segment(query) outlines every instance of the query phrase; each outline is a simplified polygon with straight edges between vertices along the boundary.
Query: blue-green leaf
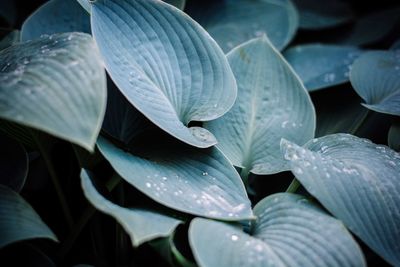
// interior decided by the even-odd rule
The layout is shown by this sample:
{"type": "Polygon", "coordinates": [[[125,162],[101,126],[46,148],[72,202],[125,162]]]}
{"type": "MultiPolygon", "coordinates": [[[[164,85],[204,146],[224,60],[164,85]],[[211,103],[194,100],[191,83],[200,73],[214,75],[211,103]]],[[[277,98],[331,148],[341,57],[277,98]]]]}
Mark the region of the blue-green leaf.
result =
{"type": "Polygon", "coordinates": [[[362,52],[358,47],[351,46],[325,45],[321,44],[305,44],[292,47],[285,51],[283,55],[300,77],[308,91],[316,91],[328,87],[344,83],[349,80],[349,74],[351,65],[356,58],[359,57],[362,52]]]}
{"type": "Polygon", "coordinates": [[[144,150],[135,155],[122,150],[100,137],[97,143],[100,151],[110,163],[114,169],[123,179],[154,200],[170,208],[195,215],[227,220],[238,220],[252,218],[251,205],[239,175],[223,155],[215,148],[199,150],[180,144],[155,143],[153,147],[146,146],[144,150]]]}
{"type": "Polygon", "coordinates": [[[317,30],[337,26],[352,20],[354,15],[352,11],[349,3],[339,0],[329,0],[325,1],[315,0],[293,0],[294,4],[295,4],[299,11],[300,21],[299,26],[304,29],[317,30]]]}
{"type": "Polygon", "coordinates": [[[352,85],[358,94],[363,98],[366,103],[362,105],[374,111],[395,115],[400,115],[400,50],[395,50],[393,51],[374,51],[366,53],[356,60],[352,66],[350,74],[350,80],[352,85]]]}
{"type": "Polygon", "coordinates": [[[89,150],[93,149],[101,124],[104,115],[106,99],[105,73],[96,47],[90,35],[81,33],[66,33],[53,35],[33,41],[18,44],[0,51],[0,117],[23,125],[35,128],[77,144],[89,150]]]}
{"type": "Polygon", "coordinates": [[[337,134],[315,139],[303,148],[287,141],[282,141],[282,148],[285,154],[285,158],[290,161],[292,171],[304,187],[324,205],[333,215],[339,219],[355,234],[377,253],[393,265],[400,265],[400,227],[400,155],[387,147],[374,144],[368,140],[345,134],[337,134]]]}
{"type": "Polygon", "coordinates": [[[31,15],[26,19],[22,26],[21,33],[21,40],[23,41],[36,39],[43,35],[47,34],[48,35],[56,33],[73,32],[81,32],[90,33],[90,20],[89,16],[76,0],[52,0],[47,2],[40,7],[31,15]]]}
{"type": "Polygon", "coordinates": [[[298,23],[298,15],[296,9],[290,0],[227,0],[223,1],[210,1],[206,4],[201,1],[194,1],[191,7],[191,1],[188,2],[188,12],[196,20],[205,27],[226,53],[233,48],[240,44],[256,37],[260,37],[264,34],[267,34],[272,43],[278,50],[282,50],[292,39],[297,31],[298,23]]]}
{"type": "Polygon", "coordinates": [[[356,242],[345,228],[341,222],[330,216],[302,196],[285,193],[269,196],[256,205],[254,212],[258,218],[253,227],[250,235],[243,232],[240,228],[220,222],[198,218],[193,220],[189,229],[189,240],[197,263],[202,267],[232,267],[251,266],[270,267],[274,266],[285,267],[300,267],[335,266],[339,267],[350,266],[357,267],[366,266],[362,253],[356,242]]]}
{"type": "Polygon", "coordinates": [[[98,0],[92,4],[92,32],[104,59],[107,70],[118,87],[131,103],[150,120],[162,129],[177,138],[189,144],[199,147],[208,147],[214,145],[216,141],[212,134],[206,130],[198,127],[187,128],[189,121],[206,121],[216,119],[228,111],[234,103],[236,96],[236,84],[233,74],[223,53],[216,43],[202,28],[183,12],[172,6],[161,1],[151,0],[107,0],[98,0]]]}
{"type": "Polygon", "coordinates": [[[303,144],[314,137],[315,123],[315,111],[309,96],[306,90],[298,77],[287,63],[265,36],[250,41],[234,49],[228,54],[228,58],[237,80],[238,88],[238,98],[233,108],[222,118],[207,123],[205,127],[215,134],[219,142],[218,146],[235,166],[241,167],[255,174],[269,174],[287,170],[286,163],[281,154],[279,145],[282,137],[289,139],[299,144],[303,144]]]}
{"type": "Polygon", "coordinates": [[[45,238],[58,241],[54,234],[41,219],[37,213],[33,209],[25,200],[12,190],[0,184],[0,249],[12,243],[24,240],[38,238],[45,238]]]}
{"type": "Polygon", "coordinates": [[[126,208],[115,204],[105,198],[96,190],[91,181],[88,174],[85,170],[82,170],[81,175],[82,188],[86,197],[95,208],[102,212],[115,218],[124,228],[131,238],[132,245],[136,247],[146,242],[157,238],[170,236],[176,228],[182,221],[172,217],[162,214],[158,212],[139,208],[126,208]]]}
{"type": "Polygon", "coordinates": [[[164,2],[168,3],[175,6],[176,7],[182,10],[184,10],[185,4],[186,4],[186,0],[164,0],[164,2]]]}
{"type": "Polygon", "coordinates": [[[0,135],[0,148],[1,146],[0,155],[0,184],[4,185],[12,189],[17,192],[21,190],[25,182],[26,178],[28,174],[28,157],[27,153],[25,149],[22,145],[10,138],[0,135]]]}
{"type": "Polygon", "coordinates": [[[0,45],[0,50],[2,50],[10,46],[19,42],[20,40],[20,31],[18,30],[14,30],[6,35],[2,40],[1,38],[0,45]]]}

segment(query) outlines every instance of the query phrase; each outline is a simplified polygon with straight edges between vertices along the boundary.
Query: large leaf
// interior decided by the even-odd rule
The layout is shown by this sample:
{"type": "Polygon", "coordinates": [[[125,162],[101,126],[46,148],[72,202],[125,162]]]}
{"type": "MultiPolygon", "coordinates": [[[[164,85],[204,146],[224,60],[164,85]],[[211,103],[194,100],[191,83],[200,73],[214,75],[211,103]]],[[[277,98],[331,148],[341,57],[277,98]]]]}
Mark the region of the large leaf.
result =
{"type": "Polygon", "coordinates": [[[21,33],[21,40],[23,41],[36,39],[45,34],[49,34],[69,32],[81,32],[90,33],[90,20],[89,16],[76,0],[52,0],[45,3],[26,19],[22,26],[21,33]]]}
{"type": "Polygon", "coordinates": [[[336,217],[342,221],[347,227],[376,252],[389,262],[396,266],[400,264],[400,227],[400,155],[387,147],[375,145],[368,140],[345,134],[336,134],[312,140],[305,149],[287,141],[282,141],[282,148],[285,153],[285,157],[290,161],[292,170],[303,186],[313,195],[336,217]]]}
{"type": "Polygon", "coordinates": [[[258,218],[250,234],[242,232],[240,228],[220,222],[197,218],[192,221],[189,231],[189,240],[196,260],[201,267],[216,266],[223,267],[256,266],[302,267],[323,266],[366,266],[361,250],[341,222],[330,216],[301,196],[285,193],[269,196],[256,205],[254,211],[258,218]]]}
{"type": "Polygon", "coordinates": [[[353,13],[351,9],[350,4],[340,0],[330,0],[326,1],[314,0],[293,0],[294,4],[295,4],[299,11],[300,19],[300,28],[313,30],[317,30],[332,27],[337,26],[350,21],[353,19],[353,13]]]}
{"type": "Polygon", "coordinates": [[[12,190],[0,184],[0,248],[18,241],[37,238],[47,238],[56,241],[58,240],[54,234],[41,219],[37,213],[33,209],[25,200],[12,190]]]}
{"type": "Polygon", "coordinates": [[[168,207],[187,213],[214,218],[228,220],[252,219],[251,205],[248,199],[242,182],[238,174],[223,155],[215,148],[199,150],[176,143],[160,142],[154,141],[153,147],[146,146],[135,155],[124,151],[111,144],[103,138],[99,138],[98,143],[99,150],[110,163],[116,172],[129,183],[154,200],[168,207]]]}
{"type": "Polygon", "coordinates": [[[282,50],[292,39],[297,31],[298,23],[298,14],[293,4],[288,0],[227,0],[223,1],[210,1],[206,4],[202,1],[188,1],[188,13],[192,16],[201,24],[202,24],[218,43],[226,53],[238,45],[253,38],[261,36],[266,33],[271,41],[278,50],[282,50]]]}
{"type": "Polygon", "coordinates": [[[286,163],[281,154],[279,144],[282,136],[299,144],[303,144],[314,136],[315,124],[315,112],[309,96],[300,80],[280,54],[264,36],[250,41],[232,50],[228,55],[228,59],[235,74],[238,85],[238,98],[233,108],[224,116],[217,120],[207,123],[205,127],[215,134],[219,142],[218,146],[227,156],[235,166],[241,167],[256,174],[269,174],[287,170],[286,163]]]}
{"type": "Polygon", "coordinates": [[[116,205],[102,196],[93,185],[87,172],[84,169],[81,173],[82,186],[85,196],[96,209],[115,218],[124,228],[130,236],[133,246],[138,246],[146,242],[157,238],[170,236],[175,229],[182,221],[155,211],[138,208],[127,208],[116,205]]]}
{"type": "Polygon", "coordinates": [[[113,0],[98,0],[92,4],[92,31],[105,62],[107,70],[118,87],[132,104],[148,118],[158,126],[175,137],[189,144],[199,147],[208,147],[214,145],[216,141],[212,134],[206,130],[198,127],[186,127],[190,121],[206,121],[220,117],[230,109],[236,99],[236,84],[233,74],[223,53],[215,42],[201,27],[181,11],[172,6],[161,1],[151,0],[125,0],[121,1],[113,0]]]}
{"type": "Polygon", "coordinates": [[[112,81],[108,79],[107,94],[107,108],[102,127],[103,131],[128,146],[137,136],[153,126],[139,111],[135,109],[118,89],[112,81]]]}
{"type": "Polygon", "coordinates": [[[21,43],[0,51],[0,117],[11,121],[38,129],[77,144],[89,150],[93,149],[103,118],[105,108],[106,96],[105,73],[95,45],[90,35],[81,33],[54,34],[49,37],[29,42],[21,43]]]}
{"type": "Polygon", "coordinates": [[[0,135],[0,148],[1,146],[0,155],[0,184],[4,185],[18,192],[22,189],[28,174],[28,156],[26,151],[22,145],[10,138],[0,135]]]}
{"type": "Polygon", "coordinates": [[[178,8],[182,10],[184,9],[186,2],[186,0],[164,0],[164,2],[166,2],[177,7],[178,8]]]}
{"type": "Polygon", "coordinates": [[[319,44],[305,44],[292,47],[284,52],[284,56],[299,76],[308,90],[309,91],[313,91],[347,82],[349,79],[349,74],[351,65],[356,58],[363,52],[356,47],[350,46],[327,45],[319,44]]]}
{"type": "Polygon", "coordinates": [[[366,53],[354,62],[350,74],[350,81],[357,93],[363,98],[366,103],[364,106],[375,111],[395,115],[400,115],[400,50],[394,51],[374,51],[366,53]]]}
{"type": "Polygon", "coordinates": [[[15,30],[8,33],[2,40],[1,38],[0,45],[0,50],[2,50],[10,46],[19,42],[20,40],[20,32],[19,30],[15,30]]]}

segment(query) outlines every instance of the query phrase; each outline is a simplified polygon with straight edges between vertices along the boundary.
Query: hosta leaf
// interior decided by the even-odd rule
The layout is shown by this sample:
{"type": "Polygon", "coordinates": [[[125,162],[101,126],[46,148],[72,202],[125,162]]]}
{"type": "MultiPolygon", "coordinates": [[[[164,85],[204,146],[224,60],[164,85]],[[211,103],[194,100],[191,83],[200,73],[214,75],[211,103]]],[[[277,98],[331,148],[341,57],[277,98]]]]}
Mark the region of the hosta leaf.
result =
{"type": "Polygon", "coordinates": [[[282,141],[282,148],[285,153],[285,157],[290,161],[292,170],[301,184],[325,206],[334,216],[343,221],[346,226],[370,247],[387,261],[396,266],[400,264],[400,248],[399,244],[400,236],[399,226],[400,222],[400,175],[400,155],[387,147],[375,145],[368,140],[345,134],[337,134],[315,139],[303,148],[287,141],[282,141]]]}
{"type": "Polygon", "coordinates": [[[399,152],[400,152],[400,124],[399,122],[395,122],[391,127],[388,134],[388,145],[393,149],[399,152]]]}
{"type": "Polygon", "coordinates": [[[349,74],[351,65],[356,58],[363,52],[356,47],[350,46],[327,45],[319,44],[307,44],[305,45],[300,45],[290,48],[284,52],[284,56],[299,76],[308,90],[309,91],[314,91],[335,85],[347,82],[349,79],[349,74]]]}
{"type": "Polygon", "coordinates": [[[181,11],[172,6],[161,1],[151,0],[125,0],[121,1],[113,0],[98,0],[92,4],[92,32],[103,56],[107,70],[118,87],[131,103],[150,120],[165,131],[177,138],[189,144],[199,147],[208,147],[214,145],[216,141],[212,134],[206,130],[198,127],[187,128],[189,121],[206,121],[220,117],[230,109],[236,99],[236,85],[234,77],[227,61],[219,47],[201,27],[181,11]]]}
{"type": "Polygon", "coordinates": [[[232,50],[227,56],[236,77],[238,85],[238,98],[233,108],[224,116],[217,120],[207,123],[205,127],[215,134],[219,142],[219,147],[235,166],[242,167],[256,174],[269,174],[282,171],[287,168],[286,163],[281,154],[279,144],[282,137],[292,140],[297,143],[303,144],[314,136],[315,122],[315,112],[308,93],[297,76],[265,36],[250,41],[232,50]]]}
{"type": "Polygon", "coordinates": [[[202,24],[218,43],[226,53],[238,45],[253,38],[262,36],[263,34],[267,34],[272,43],[278,50],[282,50],[292,39],[297,31],[298,23],[298,14],[293,4],[288,0],[227,0],[223,1],[210,1],[206,4],[201,1],[192,1],[188,1],[188,13],[196,19],[201,24],[202,24]]]}
{"type": "Polygon", "coordinates": [[[105,74],[95,44],[89,35],[81,33],[54,34],[49,37],[29,42],[21,43],[0,51],[0,117],[23,125],[35,128],[77,144],[89,150],[93,149],[103,118],[105,107],[106,97],[105,74]]]}
{"type": "Polygon", "coordinates": [[[281,193],[267,197],[255,206],[254,211],[258,218],[254,225],[250,235],[243,232],[240,228],[220,222],[197,218],[192,221],[189,231],[189,240],[196,260],[201,267],[216,266],[222,267],[251,266],[288,266],[292,267],[315,266],[366,266],[361,250],[341,222],[329,216],[302,196],[285,193],[281,193]]]}
{"type": "Polygon", "coordinates": [[[58,240],[54,234],[41,219],[37,213],[33,209],[25,200],[12,190],[0,184],[0,248],[18,241],[37,238],[47,238],[56,241],[58,240]]]}
{"type": "Polygon", "coordinates": [[[186,0],[164,0],[164,2],[166,2],[172,5],[173,5],[178,8],[182,10],[184,9],[186,2],[186,0]]]}
{"type": "Polygon", "coordinates": [[[0,155],[0,184],[4,185],[18,192],[21,190],[25,182],[28,172],[28,156],[26,151],[22,145],[10,138],[0,135],[0,148],[1,146],[0,155]]]}
{"type": "Polygon", "coordinates": [[[91,181],[87,172],[84,169],[81,173],[82,188],[86,197],[94,207],[100,211],[113,217],[121,224],[129,235],[130,235],[133,246],[138,246],[146,242],[157,238],[170,236],[175,229],[182,221],[155,211],[138,208],[126,208],[115,204],[105,198],[96,190],[91,181]]]}
{"type": "Polygon", "coordinates": [[[111,136],[127,145],[137,136],[153,126],[140,112],[133,107],[125,97],[118,89],[112,81],[108,79],[107,94],[107,108],[102,127],[103,131],[111,136]]]}
{"type": "Polygon", "coordinates": [[[394,51],[374,51],[366,53],[354,62],[350,75],[350,80],[352,85],[358,94],[363,98],[366,103],[362,105],[374,111],[395,115],[400,115],[400,50],[394,51]]]}
{"type": "Polygon", "coordinates": [[[2,50],[10,46],[19,42],[20,40],[20,31],[18,30],[14,30],[6,35],[2,40],[1,38],[0,45],[0,50],[2,50]]]}
{"type": "Polygon", "coordinates": [[[22,26],[21,33],[21,40],[23,41],[36,39],[45,34],[49,34],[69,32],[81,32],[90,33],[90,20],[89,16],[76,0],[50,0],[37,9],[35,12],[26,19],[22,26]]]}
{"type": "Polygon", "coordinates": [[[234,220],[247,219],[252,217],[251,207],[242,182],[238,174],[222,154],[215,148],[199,150],[179,144],[162,144],[155,142],[153,147],[147,147],[137,155],[123,151],[110,143],[103,138],[99,138],[98,143],[99,150],[110,163],[114,169],[123,179],[154,200],[170,208],[195,215],[227,220],[234,220]]]}
{"type": "Polygon", "coordinates": [[[300,22],[299,24],[300,28],[313,30],[317,30],[336,26],[351,21],[353,18],[353,13],[349,4],[343,1],[337,0],[320,1],[318,0],[293,0],[294,4],[295,4],[299,11],[300,22]]]}

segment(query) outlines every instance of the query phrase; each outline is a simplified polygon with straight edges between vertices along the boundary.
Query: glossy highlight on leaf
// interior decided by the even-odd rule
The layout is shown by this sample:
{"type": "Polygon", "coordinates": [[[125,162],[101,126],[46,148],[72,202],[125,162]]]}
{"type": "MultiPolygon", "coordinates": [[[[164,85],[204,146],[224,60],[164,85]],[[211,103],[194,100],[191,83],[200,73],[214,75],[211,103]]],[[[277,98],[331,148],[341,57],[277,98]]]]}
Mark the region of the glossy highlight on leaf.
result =
{"type": "Polygon", "coordinates": [[[350,80],[352,85],[356,91],[365,101],[364,106],[374,111],[400,116],[400,50],[395,50],[393,51],[375,51],[369,52],[363,55],[357,60],[353,64],[350,74],[350,80]]]}
{"type": "Polygon", "coordinates": [[[400,203],[400,154],[385,146],[377,145],[366,139],[362,139],[348,134],[335,134],[316,139],[310,142],[303,148],[283,139],[281,146],[286,159],[291,162],[291,170],[303,186],[323,204],[325,208],[340,220],[355,234],[372,249],[390,263],[396,266],[400,264],[400,248],[399,244],[400,236],[399,226],[400,220],[400,211],[398,203],[400,203]]]}
{"type": "Polygon", "coordinates": [[[189,121],[206,121],[216,119],[228,111],[234,103],[236,96],[236,85],[234,76],[222,51],[211,37],[195,22],[188,16],[176,8],[161,1],[151,0],[125,0],[121,1],[113,0],[106,1],[98,0],[92,4],[91,22],[93,35],[104,59],[106,67],[111,77],[121,91],[129,101],[133,105],[150,120],[162,129],[180,140],[191,145],[204,148],[214,145],[216,141],[212,134],[206,130],[198,127],[187,128],[189,121]]]}
{"type": "Polygon", "coordinates": [[[215,134],[219,142],[217,145],[235,166],[244,168],[255,174],[270,174],[287,170],[286,163],[281,154],[279,146],[282,137],[292,140],[297,143],[303,144],[314,137],[315,123],[315,113],[313,105],[307,92],[297,75],[265,36],[250,41],[232,50],[227,56],[236,77],[238,86],[238,97],[232,109],[221,118],[207,123],[205,127],[215,134]]]}
{"type": "Polygon", "coordinates": [[[170,208],[187,213],[211,218],[234,221],[252,218],[251,206],[239,175],[220,151],[215,148],[204,149],[200,150],[180,144],[160,144],[156,142],[153,147],[148,147],[137,155],[126,152],[116,147],[101,136],[97,143],[99,150],[112,166],[115,171],[126,181],[154,200],[170,208]]]}
{"type": "Polygon", "coordinates": [[[235,47],[251,39],[267,34],[272,43],[278,50],[282,50],[292,39],[297,31],[298,23],[298,15],[296,9],[290,0],[226,0],[222,1],[211,1],[206,4],[199,0],[197,6],[195,1],[188,1],[188,13],[205,28],[226,53],[235,47]]]}
{"type": "Polygon", "coordinates": [[[38,129],[81,146],[89,150],[93,149],[104,116],[106,99],[105,73],[95,45],[90,35],[82,33],[66,33],[52,35],[48,37],[22,43],[10,47],[0,52],[0,117],[23,125],[38,129]]]}
{"type": "Polygon", "coordinates": [[[42,220],[39,216],[25,200],[12,190],[0,184],[0,249],[15,242],[29,239],[42,238],[50,239],[54,241],[58,241],[56,236],[54,234],[42,220]]]}
{"type": "Polygon", "coordinates": [[[198,264],[202,267],[211,267],[215,266],[224,267],[259,266],[279,266],[283,267],[326,266],[366,266],[361,250],[350,234],[344,227],[341,222],[328,215],[305,198],[299,195],[280,193],[266,197],[255,206],[254,212],[258,219],[253,225],[250,235],[245,233],[238,227],[220,222],[197,218],[192,221],[189,231],[189,241],[198,264]]]}
{"type": "Polygon", "coordinates": [[[27,18],[22,26],[21,33],[21,40],[24,41],[36,39],[43,35],[47,34],[48,35],[56,33],[73,32],[79,32],[90,33],[90,18],[89,16],[76,0],[50,0],[37,9],[31,16],[27,18]]]}
{"type": "Polygon", "coordinates": [[[182,223],[182,221],[155,211],[137,208],[126,208],[115,204],[103,197],[96,189],[93,185],[86,170],[82,170],[81,175],[81,182],[84,193],[86,197],[94,207],[100,211],[113,217],[120,223],[131,237],[132,245],[136,247],[146,242],[157,238],[170,236],[177,226],[182,223]]]}
{"type": "Polygon", "coordinates": [[[283,55],[299,76],[308,90],[310,92],[322,89],[347,82],[349,81],[349,74],[353,61],[361,55],[362,51],[358,48],[354,46],[325,45],[323,44],[307,44],[292,47],[286,50],[283,55]]]}

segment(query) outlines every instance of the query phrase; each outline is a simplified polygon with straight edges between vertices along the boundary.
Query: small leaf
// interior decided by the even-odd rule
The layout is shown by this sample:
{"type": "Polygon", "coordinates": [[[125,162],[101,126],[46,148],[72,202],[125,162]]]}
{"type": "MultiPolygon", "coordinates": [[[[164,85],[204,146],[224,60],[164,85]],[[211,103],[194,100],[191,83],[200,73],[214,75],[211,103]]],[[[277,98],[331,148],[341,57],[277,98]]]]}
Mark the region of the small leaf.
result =
{"type": "Polygon", "coordinates": [[[250,41],[232,50],[227,56],[236,77],[238,85],[238,98],[232,109],[220,119],[208,123],[204,126],[216,135],[219,141],[218,146],[234,165],[243,168],[255,174],[270,174],[285,171],[288,167],[280,152],[279,144],[282,136],[302,145],[314,136],[315,124],[315,112],[309,96],[300,80],[280,54],[264,36],[250,41]]]}
{"type": "Polygon", "coordinates": [[[307,190],[314,196],[336,217],[342,221],[355,234],[377,253],[390,263],[396,266],[400,264],[400,248],[399,244],[400,236],[399,226],[400,220],[400,210],[399,206],[400,200],[400,155],[387,147],[375,145],[368,140],[345,134],[336,134],[312,140],[303,148],[284,140],[282,142],[282,149],[285,154],[285,158],[290,161],[292,170],[296,177],[307,190]]]}
{"type": "Polygon", "coordinates": [[[0,117],[23,125],[35,128],[77,144],[89,150],[93,149],[101,124],[104,115],[106,98],[105,73],[95,45],[90,35],[81,33],[54,34],[52,36],[29,42],[21,43],[0,51],[0,117]]]}
{"type": "Polygon", "coordinates": [[[366,53],[354,62],[350,74],[350,80],[352,85],[358,94],[365,100],[366,104],[362,104],[366,107],[372,110],[383,113],[395,115],[400,115],[400,50],[395,51],[374,51],[366,53]]]}
{"type": "Polygon", "coordinates": [[[362,52],[359,48],[351,46],[325,45],[320,44],[305,44],[292,47],[285,51],[283,55],[300,77],[306,87],[310,92],[348,82],[350,69],[352,63],[362,52]]]}
{"type": "Polygon", "coordinates": [[[46,34],[48,35],[56,33],[73,32],[79,32],[90,33],[90,20],[89,16],[76,0],[51,0],[41,6],[32,14],[26,19],[22,26],[21,33],[21,40],[24,41],[37,39],[41,36],[46,34]]]}
{"type": "Polygon", "coordinates": [[[0,184],[4,185],[12,189],[17,192],[21,190],[25,182],[26,178],[28,174],[28,156],[26,151],[22,145],[10,138],[0,135],[0,148],[1,146],[0,155],[0,184]]]}
{"type": "Polygon", "coordinates": [[[100,136],[97,143],[100,151],[110,163],[114,169],[123,179],[154,200],[170,208],[191,214],[225,220],[238,220],[252,218],[251,205],[248,199],[242,182],[236,171],[222,154],[215,148],[198,150],[178,143],[169,144],[165,142],[154,142],[154,147],[146,146],[143,151],[139,152],[140,156],[129,153],[119,149],[100,136]]]}
{"type": "Polygon", "coordinates": [[[94,207],[100,211],[115,218],[124,228],[131,238],[132,244],[135,248],[136,247],[146,242],[157,238],[170,236],[175,229],[182,221],[155,211],[137,208],[124,208],[113,203],[102,196],[94,187],[88,174],[85,170],[82,170],[81,175],[82,188],[86,197],[94,207]]]}
{"type": "Polygon", "coordinates": [[[207,121],[220,117],[230,109],[236,99],[236,84],[233,74],[223,53],[215,42],[201,27],[181,11],[161,1],[151,0],[98,0],[92,4],[92,32],[104,59],[107,70],[115,83],[128,100],[151,121],[165,131],[182,141],[197,147],[210,147],[216,143],[215,137],[206,130],[198,127],[187,128],[189,121],[207,121]]]}
{"type": "Polygon", "coordinates": [[[202,267],[216,266],[223,267],[256,266],[302,267],[325,266],[366,266],[362,253],[356,242],[345,228],[341,222],[330,216],[301,196],[287,193],[282,193],[269,196],[256,205],[254,211],[258,218],[253,227],[250,235],[242,231],[237,227],[220,222],[197,218],[192,221],[189,230],[189,241],[198,264],[202,267]]]}
{"type": "Polygon", "coordinates": [[[164,0],[164,2],[168,3],[175,6],[176,7],[182,10],[184,10],[185,4],[186,4],[186,0],[164,0]]]}
{"type": "Polygon", "coordinates": [[[293,0],[294,4],[298,8],[300,17],[300,28],[304,29],[313,30],[318,30],[332,27],[340,25],[348,22],[352,20],[354,15],[352,11],[349,3],[343,1],[337,0],[319,1],[321,0],[293,0]]]}
{"type": "Polygon", "coordinates": [[[19,42],[20,42],[20,32],[19,30],[15,30],[8,33],[2,40],[1,38],[0,45],[0,50],[2,50],[19,42]]]}
{"type": "Polygon", "coordinates": [[[0,184],[0,249],[12,243],[24,240],[38,238],[46,238],[54,241],[58,241],[54,234],[41,219],[37,213],[33,209],[25,200],[12,190],[0,184]]]}
{"type": "Polygon", "coordinates": [[[397,151],[400,152],[400,124],[399,122],[395,122],[391,127],[388,134],[388,144],[392,149],[397,151]]]}
{"type": "Polygon", "coordinates": [[[278,50],[282,50],[294,37],[298,26],[298,15],[296,9],[290,0],[282,0],[278,1],[272,0],[226,0],[224,1],[210,1],[206,4],[202,1],[189,1],[187,8],[189,14],[205,28],[218,43],[225,52],[229,51],[233,48],[240,44],[256,37],[260,37],[264,34],[267,34],[272,43],[278,50]]]}

